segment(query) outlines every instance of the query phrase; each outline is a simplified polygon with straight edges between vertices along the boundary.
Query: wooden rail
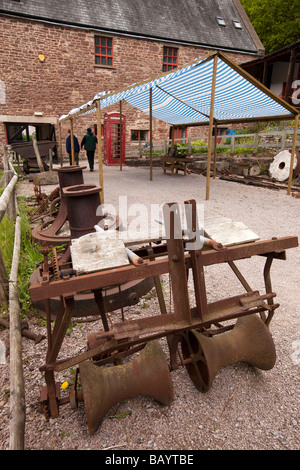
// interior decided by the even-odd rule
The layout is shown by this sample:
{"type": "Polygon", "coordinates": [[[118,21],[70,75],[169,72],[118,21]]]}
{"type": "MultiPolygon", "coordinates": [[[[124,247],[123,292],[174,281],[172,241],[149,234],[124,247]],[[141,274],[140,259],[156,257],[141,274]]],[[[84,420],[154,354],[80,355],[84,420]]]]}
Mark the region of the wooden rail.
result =
{"type": "Polygon", "coordinates": [[[16,197],[16,185],[18,177],[6,153],[6,148],[3,159],[4,163],[4,176],[5,188],[3,193],[0,198],[0,224],[6,212],[8,218],[15,220],[15,230],[13,255],[9,278],[8,277],[6,267],[4,263],[0,246],[0,283],[2,287],[0,290],[0,306],[9,312],[10,344],[10,446],[10,450],[24,450],[25,412],[25,392],[22,359],[22,338],[19,299],[17,285],[18,287],[18,271],[21,240],[21,224],[16,197]]]}

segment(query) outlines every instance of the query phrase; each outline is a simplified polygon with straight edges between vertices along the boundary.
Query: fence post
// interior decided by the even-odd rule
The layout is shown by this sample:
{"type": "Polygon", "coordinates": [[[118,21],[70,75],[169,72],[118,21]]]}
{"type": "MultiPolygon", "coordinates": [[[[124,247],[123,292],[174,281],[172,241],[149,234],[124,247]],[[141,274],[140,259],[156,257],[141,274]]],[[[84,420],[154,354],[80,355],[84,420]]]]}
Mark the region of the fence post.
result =
{"type": "Polygon", "coordinates": [[[286,138],[287,134],[285,130],[282,131],[281,140],[281,150],[284,150],[286,145],[286,138]]]}
{"type": "Polygon", "coordinates": [[[235,135],[233,134],[230,135],[231,139],[231,146],[230,153],[232,157],[234,155],[235,143],[235,135]]]}
{"type": "MultiPolygon", "coordinates": [[[[13,168],[9,160],[9,156],[7,155],[6,146],[4,146],[4,155],[3,159],[5,182],[5,186],[6,188],[9,184],[13,176],[14,172],[13,168]]],[[[16,219],[16,200],[15,185],[12,190],[12,192],[9,198],[6,211],[7,215],[8,218],[14,220],[16,219]]]]}
{"type": "Polygon", "coordinates": [[[256,133],[254,134],[253,143],[253,155],[255,156],[257,155],[258,147],[258,141],[259,137],[258,133],[256,133]]]}

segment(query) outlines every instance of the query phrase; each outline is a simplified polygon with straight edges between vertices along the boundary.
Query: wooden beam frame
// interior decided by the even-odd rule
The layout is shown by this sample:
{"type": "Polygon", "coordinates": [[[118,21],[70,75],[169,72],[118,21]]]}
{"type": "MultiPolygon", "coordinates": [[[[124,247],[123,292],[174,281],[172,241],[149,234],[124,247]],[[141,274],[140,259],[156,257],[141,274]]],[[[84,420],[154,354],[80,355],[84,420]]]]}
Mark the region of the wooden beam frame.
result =
{"type": "MultiPolygon", "coordinates": [[[[298,110],[292,106],[275,94],[264,85],[230,59],[220,51],[216,51],[202,59],[201,58],[175,70],[180,70],[194,64],[196,67],[212,59],[214,60],[211,95],[211,103],[209,121],[196,123],[185,123],[185,127],[192,127],[196,126],[209,125],[208,159],[207,164],[206,199],[207,201],[209,198],[210,172],[212,145],[212,133],[213,125],[231,124],[238,123],[255,122],[281,120],[294,120],[298,114],[298,110]],[[251,118],[225,120],[219,120],[215,119],[213,114],[214,108],[216,80],[216,72],[218,57],[245,79],[287,110],[291,114],[282,115],[266,116],[251,118]]],[[[69,116],[69,115],[61,117],[59,121],[59,126],[62,120],[71,119],[79,115],[83,115],[87,111],[92,110],[96,107],[96,111],[100,114],[100,104],[103,99],[137,87],[141,85],[149,84],[158,78],[174,73],[174,69],[149,80],[145,80],[115,92],[109,93],[96,99],[89,105],[85,109],[81,109],[69,116]]],[[[149,108],[150,130],[150,182],[153,178],[153,166],[152,143],[153,138],[152,125],[153,117],[152,96],[153,90],[150,85],[149,92],[149,108]]],[[[101,145],[101,123],[100,126],[100,136],[98,140],[99,170],[99,178],[102,189],[102,198],[103,196],[102,150],[101,145]]],[[[216,152],[216,135],[215,137],[214,160],[214,176],[215,178],[216,152]]],[[[120,157],[120,170],[122,170],[122,154],[120,157]]],[[[294,144],[293,156],[295,153],[296,139],[294,144]]],[[[295,122],[297,121],[297,130],[298,128],[298,117],[295,122]]],[[[159,87],[163,91],[167,93],[163,88],[159,87]]],[[[122,106],[120,102],[120,111],[122,106]]],[[[122,143],[120,147],[122,150],[122,143]]]]}
{"type": "Polygon", "coordinates": [[[215,54],[214,58],[212,78],[211,92],[210,113],[209,127],[208,146],[207,170],[206,181],[206,200],[209,200],[210,180],[211,155],[212,151],[212,133],[214,121],[214,110],[215,92],[216,80],[217,68],[217,64],[218,56],[216,55],[215,54]]]}
{"type": "Polygon", "coordinates": [[[149,107],[150,111],[149,115],[150,125],[150,181],[154,180],[153,179],[153,167],[152,169],[153,159],[152,151],[153,143],[153,131],[152,112],[152,92],[153,92],[152,88],[150,88],[149,93],[149,102],[150,100],[149,107]]]}
{"type": "Polygon", "coordinates": [[[120,134],[119,138],[120,150],[120,171],[122,171],[122,154],[123,150],[122,146],[123,130],[122,112],[122,100],[120,100],[120,134]]]}
{"type": "Polygon", "coordinates": [[[101,108],[100,101],[98,100],[96,105],[97,121],[97,137],[98,143],[97,147],[98,151],[98,162],[99,182],[99,186],[100,186],[102,190],[100,192],[100,200],[102,205],[104,202],[104,197],[103,176],[103,170],[102,153],[102,149],[101,128],[101,108]]]}

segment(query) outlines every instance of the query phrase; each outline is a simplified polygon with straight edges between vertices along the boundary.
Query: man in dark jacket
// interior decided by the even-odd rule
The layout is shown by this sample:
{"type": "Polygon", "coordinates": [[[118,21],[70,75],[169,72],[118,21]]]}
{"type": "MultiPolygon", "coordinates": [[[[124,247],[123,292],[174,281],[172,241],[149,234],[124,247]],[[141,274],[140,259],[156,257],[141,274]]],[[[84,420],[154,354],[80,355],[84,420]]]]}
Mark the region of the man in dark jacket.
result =
{"type": "Polygon", "coordinates": [[[97,138],[92,132],[91,128],[88,128],[87,131],[81,142],[81,149],[84,145],[84,148],[86,151],[90,169],[90,171],[94,171],[94,156],[97,142],[97,138]]]}
{"type": "MultiPolygon", "coordinates": [[[[74,158],[76,165],[79,165],[79,154],[80,150],[79,143],[77,138],[73,133],[74,151],[74,158]]],[[[69,156],[70,161],[70,165],[72,165],[72,160],[71,141],[71,133],[70,128],[68,131],[69,135],[66,140],[66,150],[69,156]]]]}

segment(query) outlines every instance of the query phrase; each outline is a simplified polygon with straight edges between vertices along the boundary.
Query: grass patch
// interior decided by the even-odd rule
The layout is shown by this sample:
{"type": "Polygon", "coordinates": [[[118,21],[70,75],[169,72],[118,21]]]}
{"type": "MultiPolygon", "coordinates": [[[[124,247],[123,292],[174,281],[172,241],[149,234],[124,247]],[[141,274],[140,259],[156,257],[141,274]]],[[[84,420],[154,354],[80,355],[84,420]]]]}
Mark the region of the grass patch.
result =
{"type": "MultiPolygon", "coordinates": [[[[24,198],[20,198],[18,201],[18,205],[21,219],[21,243],[19,263],[18,274],[18,290],[20,305],[21,315],[26,316],[30,311],[34,309],[32,305],[29,293],[29,280],[31,275],[36,268],[37,264],[42,260],[42,256],[39,250],[39,246],[32,241],[30,220],[28,216],[28,208],[24,198]]],[[[7,271],[8,278],[9,278],[13,254],[15,230],[15,221],[9,220],[6,215],[5,215],[0,224],[0,248],[7,271]]]]}

